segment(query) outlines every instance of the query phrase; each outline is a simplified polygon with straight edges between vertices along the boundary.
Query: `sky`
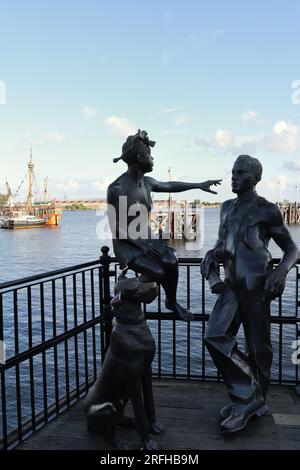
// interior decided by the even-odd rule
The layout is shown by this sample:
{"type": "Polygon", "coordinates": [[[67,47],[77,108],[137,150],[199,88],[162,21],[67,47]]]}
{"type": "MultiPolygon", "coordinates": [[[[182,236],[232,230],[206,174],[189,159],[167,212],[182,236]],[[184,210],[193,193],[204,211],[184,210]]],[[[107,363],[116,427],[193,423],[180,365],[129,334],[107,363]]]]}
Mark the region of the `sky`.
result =
{"type": "MultiPolygon", "coordinates": [[[[152,176],[161,181],[167,181],[169,165],[173,179],[196,182],[222,178],[223,183],[216,196],[197,190],[176,197],[220,202],[231,196],[230,175],[233,162],[239,154],[248,153],[261,161],[264,168],[263,178],[258,187],[259,193],[273,201],[284,198],[295,201],[300,193],[300,30],[299,26],[300,4],[298,0],[280,0],[242,2],[233,0],[151,0],[113,0],[109,2],[102,0],[0,0],[0,192],[4,192],[6,177],[15,193],[26,172],[30,144],[33,148],[36,178],[40,187],[44,177],[49,177],[50,196],[62,199],[105,197],[106,186],[127,168],[123,162],[113,164],[112,159],[119,156],[126,137],[139,129],[146,129],[151,139],[157,142],[152,152],[155,164],[152,176]]],[[[18,197],[23,198],[25,189],[21,188],[18,197]]]]}

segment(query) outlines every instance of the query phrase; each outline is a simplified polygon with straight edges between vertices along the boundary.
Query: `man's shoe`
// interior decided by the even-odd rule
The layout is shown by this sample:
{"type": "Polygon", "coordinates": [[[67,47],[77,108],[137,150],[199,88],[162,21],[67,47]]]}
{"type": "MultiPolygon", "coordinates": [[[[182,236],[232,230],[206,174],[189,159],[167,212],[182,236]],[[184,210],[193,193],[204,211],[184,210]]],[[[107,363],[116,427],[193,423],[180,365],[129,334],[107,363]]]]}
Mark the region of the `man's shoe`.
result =
{"type": "Polygon", "coordinates": [[[233,404],[234,403],[231,403],[225,406],[220,410],[219,415],[222,420],[224,420],[229,417],[230,414],[232,410],[233,404]]]}
{"type": "Polygon", "coordinates": [[[252,400],[249,404],[234,403],[229,417],[224,420],[221,424],[221,433],[233,433],[241,430],[245,428],[251,418],[255,416],[259,417],[264,415],[268,410],[263,397],[259,396],[252,400]]]}

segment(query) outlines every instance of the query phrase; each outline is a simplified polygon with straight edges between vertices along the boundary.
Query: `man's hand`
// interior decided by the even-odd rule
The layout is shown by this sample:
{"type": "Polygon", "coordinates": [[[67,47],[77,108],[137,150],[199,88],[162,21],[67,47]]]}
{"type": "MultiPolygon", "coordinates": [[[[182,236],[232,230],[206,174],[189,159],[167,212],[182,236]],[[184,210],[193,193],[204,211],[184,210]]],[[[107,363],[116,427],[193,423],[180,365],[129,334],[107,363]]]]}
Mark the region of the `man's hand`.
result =
{"type": "Polygon", "coordinates": [[[216,186],[220,185],[222,180],[208,180],[208,181],[201,183],[200,182],[199,188],[203,190],[204,191],[214,194],[217,194],[217,192],[209,188],[212,186],[216,186]]]}
{"type": "Polygon", "coordinates": [[[265,298],[271,299],[272,300],[282,295],[283,292],[285,287],[286,281],[287,271],[282,268],[280,266],[276,267],[266,280],[265,287],[265,298]]]}
{"type": "Polygon", "coordinates": [[[206,279],[208,279],[209,273],[211,268],[214,268],[217,273],[219,269],[219,265],[218,260],[215,254],[213,249],[207,252],[201,264],[201,270],[202,276],[203,274],[206,279]]]}

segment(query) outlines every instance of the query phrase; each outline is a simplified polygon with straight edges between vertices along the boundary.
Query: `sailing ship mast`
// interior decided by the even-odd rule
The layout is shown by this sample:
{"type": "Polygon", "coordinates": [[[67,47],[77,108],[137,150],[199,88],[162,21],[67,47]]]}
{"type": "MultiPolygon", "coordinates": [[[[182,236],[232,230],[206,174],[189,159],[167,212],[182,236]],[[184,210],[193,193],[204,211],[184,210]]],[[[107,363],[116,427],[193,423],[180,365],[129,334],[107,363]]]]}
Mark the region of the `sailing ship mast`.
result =
{"type": "Polygon", "coordinates": [[[28,194],[26,204],[28,212],[30,213],[32,212],[33,202],[33,188],[34,170],[34,166],[32,158],[32,145],[30,148],[30,160],[28,164],[28,194]]]}
{"type": "Polygon", "coordinates": [[[7,204],[10,208],[12,205],[12,192],[9,184],[6,178],[6,182],[7,198],[7,204]]]}
{"type": "Polygon", "coordinates": [[[44,203],[46,204],[48,201],[48,177],[44,178],[44,203]]]}

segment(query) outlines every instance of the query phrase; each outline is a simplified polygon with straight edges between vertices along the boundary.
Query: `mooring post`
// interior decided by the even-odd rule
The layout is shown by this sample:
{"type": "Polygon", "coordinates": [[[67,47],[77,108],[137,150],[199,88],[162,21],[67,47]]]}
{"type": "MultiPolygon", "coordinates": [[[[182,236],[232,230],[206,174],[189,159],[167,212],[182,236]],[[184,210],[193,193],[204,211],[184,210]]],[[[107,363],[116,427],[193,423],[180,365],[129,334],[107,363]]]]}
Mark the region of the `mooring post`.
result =
{"type": "Polygon", "coordinates": [[[102,254],[100,257],[100,263],[102,266],[102,277],[101,281],[102,285],[102,311],[101,313],[104,318],[101,324],[101,328],[103,329],[103,336],[102,334],[103,342],[101,346],[102,350],[102,363],[109,347],[112,328],[112,309],[110,303],[112,298],[111,294],[110,285],[110,275],[111,277],[110,268],[111,258],[108,253],[109,253],[109,247],[103,246],[101,249],[102,254]]]}

